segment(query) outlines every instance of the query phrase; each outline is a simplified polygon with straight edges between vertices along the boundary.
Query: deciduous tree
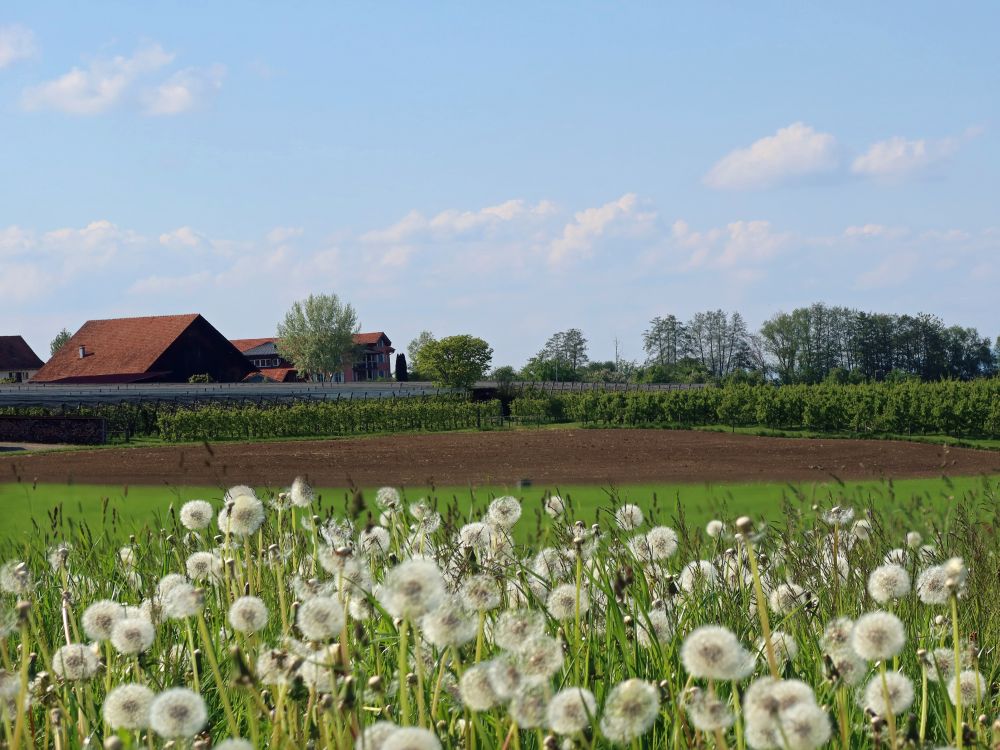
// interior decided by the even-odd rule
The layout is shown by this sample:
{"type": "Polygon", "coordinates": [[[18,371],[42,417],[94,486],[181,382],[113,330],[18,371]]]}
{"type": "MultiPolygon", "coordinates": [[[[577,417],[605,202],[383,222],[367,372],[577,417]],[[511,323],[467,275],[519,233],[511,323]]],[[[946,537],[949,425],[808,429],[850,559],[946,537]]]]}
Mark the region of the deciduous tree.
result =
{"type": "Polygon", "coordinates": [[[356,311],[350,304],[341,302],[336,294],[309,295],[306,300],[294,302],[284,319],[277,327],[277,347],[281,356],[293,363],[300,373],[314,380],[321,376],[328,379],[335,373],[352,364],[355,354],[353,336],[359,329],[356,311]]]}
{"type": "Polygon", "coordinates": [[[484,377],[492,360],[493,350],[483,339],[463,334],[443,338],[439,340],[426,343],[420,350],[421,365],[435,383],[451,388],[468,388],[484,377]]]}

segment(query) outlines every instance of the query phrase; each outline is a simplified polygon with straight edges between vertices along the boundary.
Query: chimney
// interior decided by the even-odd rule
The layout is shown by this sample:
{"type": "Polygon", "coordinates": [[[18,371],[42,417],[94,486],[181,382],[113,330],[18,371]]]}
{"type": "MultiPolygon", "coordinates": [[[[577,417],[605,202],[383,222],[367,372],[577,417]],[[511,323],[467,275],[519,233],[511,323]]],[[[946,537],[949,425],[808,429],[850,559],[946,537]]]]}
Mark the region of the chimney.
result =
{"type": "Polygon", "coordinates": [[[79,348],[79,358],[82,359],[86,356],[86,350],[84,345],[80,345],[79,348]]]}

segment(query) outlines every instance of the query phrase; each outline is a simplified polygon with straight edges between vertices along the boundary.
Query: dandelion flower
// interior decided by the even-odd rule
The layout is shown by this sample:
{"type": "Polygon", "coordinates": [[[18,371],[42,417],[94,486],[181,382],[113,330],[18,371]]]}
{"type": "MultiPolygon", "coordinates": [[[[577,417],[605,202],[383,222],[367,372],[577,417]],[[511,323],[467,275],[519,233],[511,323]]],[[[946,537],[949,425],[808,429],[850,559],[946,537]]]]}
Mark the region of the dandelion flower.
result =
{"type": "Polygon", "coordinates": [[[835,506],[823,514],[823,518],[826,523],[837,526],[847,526],[855,517],[855,509],[848,507],[835,506]]]}
{"type": "Polygon", "coordinates": [[[867,589],[872,599],[879,603],[884,604],[907,595],[910,590],[910,576],[906,569],[896,564],[884,564],[874,569],[869,576],[867,589]]]}
{"type": "Polygon", "coordinates": [[[901,620],[893,614],[882,611],[875,611],[863,615],[856,620],[852,634],[851,644],[855,652],[861,657],[869,661],[891,658],[899,654],[905,644],[906,638],[905,628],[901,620]]]}
{"type": "Polygon", "coordinates": [[[657,688],[648,682],[638,679],[628,679],[613,688],[606,699],[601,722],[601,731],[610,741],[624,744],[646,733],[651,728],[659,713],[660,702],[657,688]]]}
{"type": "Polygon", "coordinates": [[[533,637],[544,634],[545,628],[544,616],[538,611],[522,608],[502,611],[495,624],[493,630],[494,643],[500,648],[511,651],[521,651],[526,643],[533,637]]]}
{"type": "Polygon", "coordinates": [[[543,503],[545,512],[551,517],[554,518],[561,516],[565,513],[566,507],[565,503],[561,497],[556,495],[550,495],[543,503]]]}
{"type": "Polygon", "coordinates": [[[591,691],[578,687],[568,687],[556,693],[550,701],[547,710],[547,720],[549,728],[558,734],[563,734],[567,735],[582,731],[589,726],[596,713],[596,701],[591,691]]]}
{"type": "Polygon", "coordinates": [[[912,549],[916,549],[920,547],[923,541],[922,535],[916,531],[907,532],[906,539],[906,545],[912,549]]]}
{"type": "Polygon", "coordinates": [[[625,504],[617,510],[615,514],[615,518],[616,522],[620,528],[626,531],[632,531],[642,525],[644,518],[642,511],[637,505],[631,504],[625,504]]]}
{"type": "MultiPolygon", "coordinates": [[[[790,662],[794,660],[798,653],[799,649],[798,645],[794,639],[786,632],[779,630],[772,631],[770,640],[777,662],[790,662]]],[[[758,655],[766,654],[766,644],[765,639],[761,638],[758,643],[758,655]]]]}
{"type": "Polygon", "coordinates": [[[735,717],[727,703],[716,696],[707,693],[698,688],[692,688],[685,697],[685,711],[695,728],[704,732],[713,732],[726,729],[734,723],[735,717]]]}
{"type": "MultiPolygon", "coordinates": [[[[578,590],[575,584],[563,584],[553,589],[546,602],[546,607],[553,618],[560,621],[574,619],[577,611],[578,590]]],[[[590,604],[589,597],[585,589],[579,589],[579,611],[581,616],[588,611],[590,604]]]]}
{"type": "Polygon", "coordinates": [[[961,692],[962,706],[967,707],[978,705],[983,699],[987,689],[987,684],[983,675],[978,670],[963,670],[958,675],[957,681],[952,675],[948,680],[948,695],[953,705],[957,705],[956,699],[958,696],[956,687],[959,687],[961,692]]]}
{"type": "Polygon", "coordinates": [[[862,699],[862,707],[880,716],[888,716],[890,712],[895,715],[905,712],[912,704],[914,697],[914,689],[911,680],[898,672],[886,672],[884,685],[882,674],[877,674],[870,680],[865,688],[862,699]]]}
{"type": "Polygon", "coordinates": [[[513,655],[503,654],[489,661],[488,679],[496,695],[503,701],[510,700],[522,687],[525,681],[523,674],[513,655]]]}
{"type": "Polygon", "coordinates": [[[255,750],[253,744],[248,740],[240,738],[228,738],[217,744],[213,745],[213,750],[255,750]]]}
{"type": "Polygon", "coordinates": [[[446,595],[444,580],[439,568],[433,561],[421,559],[411,559],[399,564],[388,572],[379,591],[379,600],[390,616],[408,619],[416,619],[440,606],[446,595]]]}
{"type": "Polygon", "coordinates": [[[155,627],[147,618],[140,616],[130,616],[117,621],[113,626],[110,638],[112,644],[119,653],[130,655],[141,653],[150,648],[155,638],[155,627]]]}
{"type": "Polygon", "coordinates": [[[472,711],[485,711],[490,709],[499,702],[499,697],[494,690],[490,678],[490,662],[480,662],[468,668],[462,675],[459,681],[459,688],[463,704],[472,711]]]}
{"type": "Polygon", "coordinates": [[[478,630],[476,617],[470,617],[465,609],[459,603],[457,599],[452,598],[442,603],[438,608],[422,617],[420,623],[423,634],[427,641],[440,648],[461,646],[475,638],[478,630]]]}
{"type": "Polygon", "coordinates": [[[150,709],[154,696],[152,690],[142,684],[123,684],[116,687],[108,693],[103,704],[102,713],[105,720],[112,729],[136,730],[145,728],[149,725],[150,709]]]}
{"type": "Polygon", "coordinates": [[[548,705],[547,690],[546,686],[540,685],[532,685],[523,688],[516,693],[511,700],[508,710],[511,717],[517,724],[519,728],[526,729],[538,728],[545,725],[548,705]]]}
{"type": "Polygon", "coordinates": [[[330,639],[341,633],[345,623],[345,614],[342,606],[334,597],[318,596],[307,600],[299,607],[296,620],[297,626],[305,638],[312,641],[321,641],[330,639]]]}
{"type": "Polygon", "coordinates": [[[866,540],[870,538],[872,529],[871,523],[866,519],[858,519],[853,525],[851,531],[852,536],[857,540],[866,540]]]}
{"type": "Polygon", "coordinates": [[[492,547],[496,531],[491,525],[479,521],[466,524],[461,528],[458,534],[458,542],[459,546],[465,549],[470,549],[482,551],[490,549],[492,547]]]}
{"type": "Polygon", "coordinates": [[[68,560],[73,547],[69,544],[64,542],[57,545],[50,550],[48,554],[48,559],[50,566],[54,572],[58,572],[68,567],[68,560]]]}
{"type": "Polygon", "coordinates": [[[204,592],[188,583],[179,583],[169,589],[162,602],[164,615],[172,619],[182,619],[194,616],[201,612],[204,605],[204,592]]]}
{"type": "Polygon", "coordinates": [[[196,735],[206,724],[208,716],[206,705],[200,694],[186,688],[173,688],[160,693],[153,699],[150,709],[150,727],[157,734],[165,738],[174,739],[190,738],[196,735]]]}
{"type": "Polygon", "coordinates": [[[192,500],[187,502],[181,507],[180,516],[180,520],[183,526],[188,529],[194,531],[200,530],[208,527],[214,515],[214,511],[210,503],[204,500],[192,500]]]}
{"type": "Polygon", "coordinates": [[[725,527],[723,522],[714,518],[708,522],[705,529],[707,535],[711,538],[719,538],[724,532],[725,527]]]}
{"type": "Polygon", "coordinates": [[[850,648],[845,648],[828,653],[833,674],[841,683],[852,687],[858,685],[865,676],[869,665],[850,648]]]}
{"type": "Polygon", "coordinates": [[[724,680],[742,679],[752,671],[754,663],[753,655],[743,648],[736,636],[730,630],[721,626],[709,625],[697,628],[688,635],[681,648],[681,659],[687,672],[695,677],[724,680]]]}
{"type": "Polygon", "coordinates": [[[82,681],[87,680],[94,676],[98,669],[98,660],[92,649],[88,646],[83,644],[69,644],[59,648],[53,656],[52,661],[52,671],[60,678],[67,681],[82,681]]]}
{"type": "Polygon", "coordinates": [[[90,605],[84,612],[81,619],[84,632],[88,638],[94,641],[104,641],[110,639],[112,628],[117,621],[125,617],[126,613],[125,607],[118,603],[111,600],[100,600],[90,605]]]}
{"type": "Polygon", "coordinates": [[[503,496],[497,498],[492,501],[487,511],[487,517],[490,522],[503,529],[511,529],[521,516],[522,510],[520,502],[514,496],[503,496]]]}
{"type": "Polygon", "coordinates": [[[217,522],[221,532],[227,534],[238,537],[243,537],[255,534],[265,520],[265,512],[263,504],[253,493],[247,494],[238,494],[228,499],[225,505],[219,512],[217,522]]]}
{"type": "Polygon", "coordinates": [[[30,594],[33,588],[33,578],[26,564],[18,559],[6,563],[0,567],[0,590],[16,595],[23,596],[30,594]]]}
{"type": "Polygon", "coordinates": [[[947,585],[948,575],[943,565],[935,565],[927,568],[921,572],[917,579],[916,588],[917,595],[924,604],[933,605],[941,605],[949,603],[950,591],[947,585]]]}
{"type": "Polygon", "coordinates": [[[269,614],[267,606],[260,598],[252,596],[244,596],[235,600],[229,609],[228,620],[235,631],[247,634],[252,634],[263,630],[267,625],[269,614]]]}
{"type": "Polygon", "coordinates": [[[390,734],[382,744],[381,750],[441,750],[441,743],[431,731],[422,728],[409,726],[400,728],[390,734]]]}

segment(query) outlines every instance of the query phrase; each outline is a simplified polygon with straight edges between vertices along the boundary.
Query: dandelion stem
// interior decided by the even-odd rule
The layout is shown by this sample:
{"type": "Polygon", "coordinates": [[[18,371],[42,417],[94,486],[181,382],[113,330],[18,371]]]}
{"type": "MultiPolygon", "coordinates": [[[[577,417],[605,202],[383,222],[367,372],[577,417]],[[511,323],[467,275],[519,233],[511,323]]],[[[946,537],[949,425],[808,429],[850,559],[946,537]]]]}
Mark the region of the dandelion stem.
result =
{"type": "Polygon", "coordinates": [[[880,661],[879,666],[883,690],[883,696],[885,707],[886,718],[888,726],[890,738],[890,748],[897,748],[896,721],[895,713],[892,706],[891,697],[886,674],[887,672],[885,660],[880,661]]]}
{"type": "Polygon", "coordinates": [[[748,534],[744,535],[743,539],[747,553],[753,581],[758,614],[760,621],[767,659],[771,675],[775,680],[780,678],[778,667],[771,635],[769,619],[754,548],[748,534]]]}
{"type": "Polygon", "coordinates": [[[407,680],[408,668],[408,620],[404,618],[400,624],[399,633],[399,647],[397,671],[399,686],[398,691],[399,695],[400,723],[405,725],[410,721],[409,688],[407,680]]]}
{"type": "Polygon", "coordinates": [[[952,618],[952,633],[954,657],[955,702],[955,743],[957,750],[963,750],[963,744],[964,740],[962,728],[963,720],[963,712],[961,682],[960,634],[959,627],[957,599],[957,592],[953,591],[950,598],[952,618]]]}
{"type": "Polygon", "coordinates": [[[203,615],[199,613],[198,618],[198,626],[200,635],[205,645],[205,652],[211,668],[218,693],[222,702],[231,734],[235,737],[239,735],[239,724],[236,719],[229,699],[227,687],[223,681],[216,657],[214,648],[203,615]]]}

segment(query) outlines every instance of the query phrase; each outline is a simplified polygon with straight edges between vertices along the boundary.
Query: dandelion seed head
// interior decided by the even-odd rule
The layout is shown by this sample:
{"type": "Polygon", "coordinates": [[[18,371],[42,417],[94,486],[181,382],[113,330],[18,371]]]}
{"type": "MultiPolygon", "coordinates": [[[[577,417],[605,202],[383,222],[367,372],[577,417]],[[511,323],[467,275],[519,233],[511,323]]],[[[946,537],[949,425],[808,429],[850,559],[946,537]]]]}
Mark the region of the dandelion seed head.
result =
{"type": "Polygon", "coordinates": [[[910,576],[906,569],[896,564],[884,564],[874,569],[869,576],[867,588],[870,595],[874,601],[883,604],[906,596],[910,590],[910,576]]]}
{"type": "Polygon", "coordinates": [[[479,662],[466,669],[459,681],[459,687],[462,703],[472,711],[487,711],[500,702],[500,698],[494,690],[490,678],[490,662],[479,662]]]}
{"type": "Polygon", "coordinates": [[[245,537],[256,533],[265,520],[265,511],[263,503],[251,492],[238,494],[228,498],[226,503],[219,512],[217,521],[220,532],[237,537],[245,537]]]}
{"type": "Polygon", "coordinates": [[[288,684],[292,676],[293,659],[286,651],[275,649],[266,649],[258,655],[256,666],[256,674],[262,684],[274,686],[288,684]]]}
{"type": "Polygon", "coordinates": [[[68,567],[68,561],[73,547],[65,541],[51,548],[48,554],[48,560],[51,568],[54,572],[58,572],[68,567]]]}
{"type": "Polygon", "coordinates": [[[396,488],[387,486],[378,489],[376,493],[376,503],[381,509],[396,511],[401,507],[401,498],[400,494],[396,488]]]}
{"type": "Polygon", "coordinates": [[[916,549],[920,547],[923,541],[922,535],[916,531],[909,531],[906,536],[906,545],[911,549],[916,549]]]}
{"type": "Polygon", "coordinates": [[[194,581],[208,581],[214,583],[221,581],[223,574],[223,567],[222,558],[211,552],[199,551],[191,554],[186,561],[186,569],[188,577],[194,581]]]}
{"type": "Polygon", "coordinates": [[[893,564],[902,566],[907,563],[908,556],[906,550],[901,548],[894,548],[885,554],[883,559],[885,564],[893,564]]]}
{"type": "Polygon", "coordinates": [[[682,569],[679,579],[679,584],[682,590],[689,593],[699,590],[705,590],[714,588],[718,580],[718,573],[715,567],[710,561],[699,560],[690,562],[682,569]]]}
{"type": "Polygon", "coordinates": [[[857,686],[866,675],[868,668],[867,662],[859,657],[851,648],[845,648],[828,654],[833,669],[837,678],[841,683],[851,687],[857,686]]]}
{"type": "Polygon", "coordinates": [[[885,717],[891,713],[895,715],[903,713],[912,705],[914,697],[914,689],[911,680],[898,672],[890,671],[885,674],[885,686],[881,674],[876,674],[867,684],[863,693],[861,703],[862,707],[880,716],[885,717]]]}
{"type": "MultiPolygon", "coordinates": [[[[578,591],[576,585],[567,583],[558,586],[551,591],[546,602],[546,606],[551,616],[556,620],[563,621],[575,618],[577,610],[578,591]]],[[[581,616],[589,610],[590,604],[590,599],[586,589],[579,589],[579,611],[581,616]]]]}
{"type": "Polygon", "coordinates": [[[520,501],[516,498],[512,496],[502,496],[493,500],[489,506],[487,513],[487,517],[490,522],[503,529],[511,529],[520,518],[522,511],[522,507],[520,501]]]}
{"type": "Polygon", "coordinates": [[[885,659],[898,655],[905,644],[906,634],[904,624],[894,614],[882,611],[875,611],[863,615],[856,620],[852,633],[851,642],[854,651],[861,657],[869,661],[885,659]]]}
{"type": "Polygon", "coordinates": [[[681,660],[687,672],[693,676],[702,678],[726,680],[741,679],[752,671],[754,662],[753,655],[743,648],[736,636],[730,630],[721,626],[709,625],[700,627],[691,632],[685,639],[681,649],[681,660]]]}
{"type": "MultiPolygon", "coordinates": [[[[799,648],[795,640],[786,632],[779,630],[773,630],[771,634],[770,640],[776,660],[780,663],[792,662],[798,654],[799,648]]],[[[761,638],[758,642],[758,655],[762,656],[766,654],[766,644],[765,639],[761,638]]]]}
{"type": "Polygon", "coordinates": [[[378,597],[382,605],[391,616],[409,619],[417,619],[440,606],[446,595],[444,580],[439,568],[432,560],[410,559],[396,566],[388,572],[379,590],[378,597]]]}
{"type": "Polygon", "coordinates": [[[705,531],[708,537],[715,539],[723,535],[725,529],[725,525],[721,520],[713,519],[706,524],[705,531]]]}
{"type": "Polygon", "coordinates": [[[136,560],[136,553],[134,548],[130,546],[122,546],[118,552],[118,558],[124,568],[130,571],[135,566],[136,560]]]}
{"type": "Polygon", "coordinates": [[[354,746],[355,750],[382,750],[385,742],[388,737],[400,728],[394,723],[384,720],[380,720],[366,727],[362,733],[357,739],[354,746]]]}
{"type": "Polygon", "coordinates": [[[52,657],[52,671],[60,678],[67,681],[86,681],[95,675],[98,669],[98,660],[92,649],[88,645],[74,643],[60,647],[52,657]]]}
{"type": "Polygon", "coordinates": [[[113,626],[110,636],[111,643],[119,653],[130,655],[141,653],[149,649],[155,640],[155,628],[151,621],[140,615],[126,617],[117,621],[113,626]]]}
{"type": "Polygon", "coordinates": [[[110,727],[116,730],[120,729],[131,730],[144,729],[149,725],[150,709],[154,696],[152,690],[142,684],[122,684],[111,690],[105,698],[102,710],[103,717],[110,727]]]}
{"type": "Polygon", "coordinates": [[[545,631],[545,623],[544,616],[538,611],[524,608],[506,610],[500,614],[494,627],[493,634],[495,644],[500,648],[510,651],[519,652],[530,639],[536,636],[543,635],[545,631]]]}
{"type": "Polygon", "coordinates": [[[292,504],[297,507],[306,508],[311,506],[315,498],[314,492],[312,488],[305,478],[301,476],[297,476],[293,481],[289,493],[289,497],[292,504]]]}
{"type": "Polygon", "coordinates": [[[231,626],[239,633],[252,634],[261,631],[266,627],[269,617],[269,612],[267,606],[260,598],[253,596],[243,596],[236,599],[229,608],[228,619],[231,626]]]}
{"type": "Polygon", "coordinates": [[[636,631],[638,640],[641,645],[648,648],[656,644],[664,645],[670,643],[673,637],[674,631],[673,621],[663,609],[654,609],[649,612],[645,618],[639,617],[636,621],[636,631]]]}
{"type": "Polygon", "coordinates": [[[179,516],[182,525],[189,530],[194,531],[205,529],[210,525],[215,513],[210,503],[204,500],[190,500],[182,505],[179,516]]]}
{"type": "Polygon", "coordinates": [[[464,549],[471,549],[479,551],[485,551],[492,547],[496,533],[494,527],[489,524],[477,521],[466,524],[460,529],[457,540],[460,547],[464,549]]]}
{"type": "Polygon", "coordinates": [[[924,604],[933,605],[941,605],[949,603],[950,591],[947,585],[948,575],[943,565],[936,565],[927,568],[921,572],[917,579],[916,588],[917,595],[924,604]]]}
{"type": "Polygon", "coordinates": [[[550,729],[558,734],[570,735],[582,731],[590,725],[592,719],[596,717],[596,701],[593,695],[589,690],[578,687],[567,687],[555,694],[550,701],[547,710],[547,722],[550,729]]]}
{"type": "Polygon", "coordinates": [[[845,526],[851,523],[855,515],[855,511],[852,507],[836,506],[823,513],[823,518],[826,523],[835,526],[845,526]]]}
{"type": "Polygon", "coordinates": [[[659,714],[660,703],[658,689],[648,681],[633,678],[624,681],[612,688],[605,702],[601,724],[601,730],[612,742],[627,743],[649,731],[659,714]]]}
{"type": "Polygon", "coordinates": [[[445,601],[438,607],[421,618],[420,623],[424,636],[430,643],[440,648],[461,646],[475,638],[478,630],[476,617],[470,617],[466,610],[454,596],[445,601]]]}
{"type": "Polygon", "coordinates": [[[714,695],[709,694],[698,688],[693,688],[684,698],[685,711],[693,726],[697,729],[704,732],[713,732],[726,729],[734,723],[735,717],[726,702],[714,695]]]}
{"type": "Polygon", "coordinates": [[[523,729],[531,729],[543,727],[546,721],[548,702],[545,686],[537,684],[523,687],[512,697],[508,710],[512,719],[523,729]]]}
{"type": "Polygon", "coordinates": [[[787,741],[787,750],[814,750],[823,746],[830,740],[832,730],[830,718],[826,711],[813,703],[800,703],[781,713],[779,718],[782,735],[787,741]]]}
{"type": "Polygon", "coordinates": [[[793,583],[783,583],[774,587],[768,596],[768,605],[772,612],[779,615],[788,615],[805,604],[809,598],[809,594],[803,587],[793,583]]]}
{"type": "Polygon", "coordinates": [[[345,623],[345,615],[342,605],[333,597],[317,596],[302,603],[298,610],[296,621],[299,630],[306,639],[313,641],[324,641],[335,637],[340,634],[345,623]]]}
{"type": "Polygon", "coordinates": [[[658,526],[650,530],[646,535],[647,544],[653,560],[661,561],[667,559],[676,553],[678,546],[678,538],[676,532],[671,528],[663,526],[658,526]]]}
{"type": "Polygon", "coordinates": [[[624,504],[615,512],[615,519],[618,526],[625,531],[631,531],[636,529],[643,524],[644,517],[642,511],[637,505],[631,504],[624,504]]]}
{"type": "Polygon", "coordinates": [[[984,699],[989,697],[989,688],[984,676],[978,670],[962,670],[958,675],[957,680],[953,674],[948,677],[947,681],[948,695],[953,705],[957,705],[958,690],[961,692],[962,704],[966,708],[979,705],[984,699]]]}
{"type": "Polygon", "coordinates": [[[486,611],[494,609],[499,606],[501,600],[500,589],[495,579],[485,574],[478,574],[466,578],[461,587],[461,596],[463,604],[469,611],[486,611]]]}
{"type": "Polygon", "coordinates": [[[381,750],[441,750],[441,743],[433,733],[423,728],[409,726],[400,728],[388,736],[382,744],[381,750]]]}
{"type": "Polygon", "coordinates": [[[385,554],[389,551],[391,544],[391,536],[388,530],[381,526],[370,526],[363,530],[359,536],[359,546],[362,552],[368,555],[380,555],[385,554]]]}
{"type": "Polygon", "coordinates": [[[26,564],[19,560],[11,560],[0,567],[0,590],[19,596],[25,596],[31,593],[34,587],[33,578],[26,564]]]}
{"type": "Polygon", "coordinates": [[[508,701],[521,690],[525,683],[524,676],[514,656],[510,654],[502,654],[486,663],[489,665],[488,678],[495,694],[502,701],[508,701]]]}
{"type": "Polygon", "coordinates": [[[256,750],[251,742],[245,739],[239,738],[228,738],[217,744],[213,745],[212,750],[256,750]]]}
{"type": "Polygon", "coordinates": [[[162,604],[164,614],[171,619],[182,619],[194,616],[201,612],[204,606],[204,592],[189,583],[180,583],[171,587],[163,598],[162,604]]]}
{"type": "Polygon", "coordinates": [[[92,604],[85,609],[81,619],[84,632],[88,638],[94,641],[104,641],[110,639],[112,629],[115,623],[126,616],[126,608],[113,600],[100,600],[92,604]]]}
{"type": "Polygon", "coordinates": [[[536,683],[546,681],[553,675],[562,669],[564,659],[563,648],[560,641],[547,635],[538,635],[526,641],[519,653],[523,673],[527,681],[536,683]]]}
{"type": "Polygon", "coordinates": [[[166,690],[157,695],[153,700],[150,709],[150,727],[156,734],[169,739],[177,739],[190,738],[197,734],[205,725],[208,717],[207,708],[204,700],[198,693],[186,688],[179,687],[166,690]]]}
{"type": "Polygon", "coordinates": [[[854,539],[861,541],[869,539],[871,535],[872,527],[870,522],[866,519],[860,519],[853,524],[851,532],[854,539]]]}
{"type": "Polygon", "coordinates": [[[545,512],[552,518],[556,518],[561,516],[565,513],[566,507],[562,498],[557,495],[550,495],[545,500],[543,504],[545,512]]]}

